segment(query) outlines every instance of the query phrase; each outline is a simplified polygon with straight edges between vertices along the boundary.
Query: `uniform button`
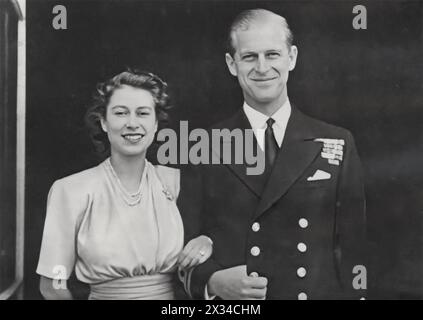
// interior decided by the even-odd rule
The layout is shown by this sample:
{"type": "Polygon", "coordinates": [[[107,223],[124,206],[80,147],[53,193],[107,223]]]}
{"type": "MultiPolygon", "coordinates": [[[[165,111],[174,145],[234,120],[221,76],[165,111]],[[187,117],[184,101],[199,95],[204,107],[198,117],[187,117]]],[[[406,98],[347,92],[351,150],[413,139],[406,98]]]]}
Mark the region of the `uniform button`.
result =
{"type": "Polygon", "coordinates": [[[306,244],[305,244],[301,242],[299,243],[298,243],[297,247],[298,251],[302,252],[302,253],[306,252],[307,248],[306,244]]]}
{"type": "Polygon", "coordinates": [[[256,272],[251,272],[250,275],[252,277],[258,277],[258,273],[256,272]]]}
{"type": "Polygon", "coordinates": [[[302,292],[298,294],[298,300],[307,300],[308,298],[306,293],[302,292]]]}
{"type": "Polygon", "coordinates": [[[301,267],[297,269],[297,273],[298,277],[303,278],[306,276],[306,272],[307,273],[305,268],[303,267],[301,267]]]}
{"type": "Polygon", "coordinates": [[[255,222],[254,224],[253,222],[252,229],[254,232],[258,232],[260,229],[260,224],[257,222],[255,222]]]}
{"type": "Polygon", "coordinates": [[[260,248],[256,246],[252,247],[250,251],[253,256],[258,256],[260,253],[260,248]]]}
{"type": "Polygon", "coordinates": [[[301,228],[307,228],[308,224],[308,220],[304,218],[300,218],[298,222],[301,228]]]}

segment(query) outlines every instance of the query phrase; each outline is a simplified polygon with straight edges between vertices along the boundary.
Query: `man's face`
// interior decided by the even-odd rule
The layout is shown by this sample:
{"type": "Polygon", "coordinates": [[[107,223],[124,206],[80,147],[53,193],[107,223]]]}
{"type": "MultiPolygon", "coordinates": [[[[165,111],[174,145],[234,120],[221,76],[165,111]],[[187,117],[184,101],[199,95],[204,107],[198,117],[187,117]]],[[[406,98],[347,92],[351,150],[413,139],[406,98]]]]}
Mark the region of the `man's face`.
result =
{"type": "Polygon", "coordinates": [[[229,69],[232,75],[236,76],[243,91],[244,98],[247,103],[253,107],[258,107],[276,103],[283,103],[287,95],[286,83],[287,84],[289,71],[293,70],[295,66],[297,55],[297,49],[294,45],[288,50],[285,40],[286,36],[283,28],[277,21],[269,21],[268,22],[254,23],[246,30],[237,30],[233,35],[233,44],[236,51],[233,57],[227,53],[226,60],[229,69]]]}

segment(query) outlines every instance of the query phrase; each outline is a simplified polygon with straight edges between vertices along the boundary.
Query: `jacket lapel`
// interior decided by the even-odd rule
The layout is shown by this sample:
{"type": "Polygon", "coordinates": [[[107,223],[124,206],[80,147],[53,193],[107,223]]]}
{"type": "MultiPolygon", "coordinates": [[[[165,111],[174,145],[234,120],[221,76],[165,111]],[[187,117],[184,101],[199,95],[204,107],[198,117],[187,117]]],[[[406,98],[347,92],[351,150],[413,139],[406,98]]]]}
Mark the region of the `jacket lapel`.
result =
{"type": "MultiPolygon", "coordinates": [[[[258,198],[262,193],[265,182],[265,175],[247,175],[247,165],[244,158],[244,164],[235,164],[234,158],[235,152],[235,143],[231,143],[232,158],[230,164],[226,164],[231,171],[240,179],[242,183],[248,187],[258,198]]],[[[231,131],[235,129],[241,129],[243,134],[243,139],[245,139],[245,129],[253,130],[247,118],[242,109],[241,108],[234,116],[221,126],[217,129],[223,129],[225,128],[231,131]]],[[[257,142],[254,135],[253,146],[254,150],[258,150],[257,142]]],[[[223,156],[220,152],[220,160],[223,164],[223,156]]],[[[223,141],[223,144],[231,142],[229,141],[223,141]]],[[[245,149],[245,143],[244,146],[245,149]]]]}
{"type": "Polygon", "coordinates": [[[293,105],[292,111],[285,134],[284,140],[275,160],[273,168],[263,192],[258,206],[255,212],[253,219],[255,219],[262,214],[274,203],[285,194],[288,190],[296,181],[305,170],[314,160],[321,150],[321,144],[313,141],[315,137],[312,127],[307,118],[297,109],[293,105]]]}

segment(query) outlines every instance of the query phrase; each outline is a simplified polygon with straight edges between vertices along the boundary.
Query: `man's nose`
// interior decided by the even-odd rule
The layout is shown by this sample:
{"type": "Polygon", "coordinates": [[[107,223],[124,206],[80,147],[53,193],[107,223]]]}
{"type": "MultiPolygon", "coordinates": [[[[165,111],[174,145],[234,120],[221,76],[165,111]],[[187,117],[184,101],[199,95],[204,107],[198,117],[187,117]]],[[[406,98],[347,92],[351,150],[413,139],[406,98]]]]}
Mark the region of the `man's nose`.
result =
{"type": "Polygon", "coordinates": [[[269,64],[264,55],[259,55],[257,61],[255,70],[260,73],[266,73],[269,69],[269,64]]]}

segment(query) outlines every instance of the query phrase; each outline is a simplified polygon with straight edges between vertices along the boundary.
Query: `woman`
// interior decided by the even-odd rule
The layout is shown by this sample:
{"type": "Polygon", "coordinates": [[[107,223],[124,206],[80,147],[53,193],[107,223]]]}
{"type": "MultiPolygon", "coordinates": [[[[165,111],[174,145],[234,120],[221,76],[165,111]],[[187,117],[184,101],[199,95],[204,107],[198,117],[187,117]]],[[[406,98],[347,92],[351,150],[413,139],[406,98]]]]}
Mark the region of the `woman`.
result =
{"type": "Polygon", "coordinates": [[[166,84],[154,74],[127,71],[119,74],[99,86],[92,107],[88,110],[86,119],[91,129],[91,135],[97,146],[110,153],[110,157],[96,167],[80,172],[56,181],[51,188],[48,198],[47,213],[37,273],[41,275],[40,290],[46,299],[72,299],[72,293],[66,289],[66,281],[74,269],[79,280],[90,285],[90,299],[174,299],[173,274],[178,266],[178,256],[184,268],[204,262],[210,255],[212,248],[210,239],[202,235],[188,243],[183,251],[183,226],[176,202],[179,191],[179,170],[161,166],[154,166],[146,160],[146,151],[153,141],[159,124],[167,118],[168,99],[166,84]]]}

